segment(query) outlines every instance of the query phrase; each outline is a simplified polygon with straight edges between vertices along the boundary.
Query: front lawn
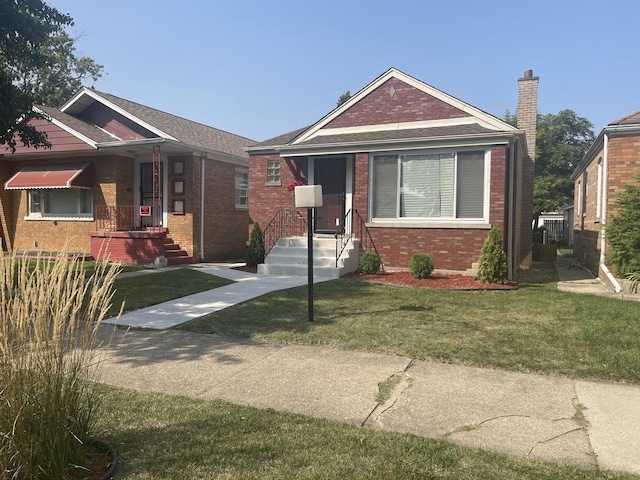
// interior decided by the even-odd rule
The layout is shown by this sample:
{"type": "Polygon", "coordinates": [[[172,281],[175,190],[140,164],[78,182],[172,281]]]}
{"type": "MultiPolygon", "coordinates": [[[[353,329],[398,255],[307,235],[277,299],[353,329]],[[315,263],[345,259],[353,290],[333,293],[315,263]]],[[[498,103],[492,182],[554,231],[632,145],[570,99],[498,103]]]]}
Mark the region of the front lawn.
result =
{"type": "Polygon", "coordinates": [[[277,292],[187,323],[175,328],[192,331],[263,340],[268,342],[314,345],[406,356],[419,359],[429,358],[448,362],[518,371],[565,375],[570,377],[634,383],[640,383],[640,303],[557,291],[555,284],[555,270],[552,264],[536,264],[517,291],[436,291],[375,285],[342,279],[315,285],[314,290],[315,322],[307,322],[307,286],[277,292]]]}
{"type": "Polygon", "coordinates": [[[114,279],[114,285],[115,293],[113,299],[113,305],[109,311],[106,318],[117,314],[124,300],[124,312],[142,308],[196,293],[216,288],[233,283],[229,280],[188,268],[173,268],[165,270],[147,273],[140,275],[114,279]]]}

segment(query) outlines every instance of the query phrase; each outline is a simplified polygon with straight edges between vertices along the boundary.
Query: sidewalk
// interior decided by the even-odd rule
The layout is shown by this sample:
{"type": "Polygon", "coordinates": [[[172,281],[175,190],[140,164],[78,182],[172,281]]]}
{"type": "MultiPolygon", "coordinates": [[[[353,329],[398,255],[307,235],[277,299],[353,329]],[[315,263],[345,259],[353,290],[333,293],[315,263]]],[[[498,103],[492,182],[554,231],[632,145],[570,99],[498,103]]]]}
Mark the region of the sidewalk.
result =
{"type": "MultiPolygon", "coordinates": [[[[431,438],[445,438],[462,445],[497,451],[518,456],[583,466],[640,473],[640,386],[620,385],[419,361],[410,358],[297,345],[278,345],[163,329],[269,292],[306,284],[306,277],[276,277],[247,274],[222,265],[201,264],[193,267],[205,272],[234,279],[238,283],[122,315],[119,325],[143,326],[149,330],[126,330],[107,325],[100,326],[103,342],[98,380],[108,384],[141,390],[209,399],[218,399],[259,408],[267,408],[334,420],[369,428],[409,433],[431,438]],[[379,385],[395,376],[400,380],[386,404],[376,403],[379,385]]],[[[559,260],[556,264],[562,285],[588,293],[609,295],[606,289],[573,265],[559,260]]]]}
{"type": "Polygon", "coordinates": [[[177,331],[125,330],[103,325],[100,329],[106,344],[100,350],[103,359],[98,372],[98,380],[107,384],[147,391],[209,399],[222,399],[233,403],[296,413],[348,423],[368,428],[410,433],[431,438],[445,438],[462,445],[492,450],[523,457],[640,473],[640,387],[580,381],[559,377],[534,375],[413,360],[409,358],[305,346],[271,344],[177,331]],[[398,375],[400,382],[385,405],[377,405],[378,384],[398,375]]]}

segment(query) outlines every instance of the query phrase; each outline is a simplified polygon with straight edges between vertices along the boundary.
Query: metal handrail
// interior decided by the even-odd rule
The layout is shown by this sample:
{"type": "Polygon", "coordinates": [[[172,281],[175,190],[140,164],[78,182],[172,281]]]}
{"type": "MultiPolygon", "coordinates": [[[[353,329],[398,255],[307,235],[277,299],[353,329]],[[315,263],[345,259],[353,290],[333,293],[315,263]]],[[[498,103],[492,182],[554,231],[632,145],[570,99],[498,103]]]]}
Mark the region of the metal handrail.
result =
{"type": "Polygon", "coordinates": [[[291,236],[303,236],[307,231],[307,222],[305,217],[296,209],[280,209],[263,230],[263,238],[265,250],[265,255],[267,255],[280,238],[291,236]]]}
{"type": "MultiPolygon", "coordinates": [[[[374,241],[364,220],[359,213],[357,209],[350,209],[345,215],[342,223],[343,229],[335,233],[336,243],[336,266],[337,268],[339,259],[349,243],[352,239],[356,238],[360,240],[359,245],[360,254],[364,252],[373,251],[380,257],[374,241]]],[[[381,270],[385,270],[381,261],[381,270]]]]}
{"type": "Polygon", "coordinates": [[[140,205],[96,205],[94,208],[94,218],[98,230],[107,231],[132,231],[143,230],[150,227],[157,227],[152,216],[140,216],[140,205]]]}

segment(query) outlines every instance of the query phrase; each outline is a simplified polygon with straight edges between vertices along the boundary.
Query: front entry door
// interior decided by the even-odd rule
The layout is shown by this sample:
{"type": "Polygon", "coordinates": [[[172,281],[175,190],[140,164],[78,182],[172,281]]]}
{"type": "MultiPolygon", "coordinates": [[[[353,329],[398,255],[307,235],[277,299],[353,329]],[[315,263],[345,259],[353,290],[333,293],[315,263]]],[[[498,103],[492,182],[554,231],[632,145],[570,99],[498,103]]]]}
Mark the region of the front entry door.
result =
{"type": "Polygon", "coordinates": [[[318,233],[330,233],[343,232],[344,227],[346,174],[346,157],[331,157],[329,158],[316,158],[314,161],[314,183],[317,185],[322,185],[323,199],[323,206],[316,209],[316,214],[315,231],[318,233]]]}
{"type": "Polygon", "coordinates": [[[154,193],[154,172],[153,163],[150,162],[140,163],[140,205],[153,207],[151,211],[152,215],[145,217],[141,217],[141,227],[161,226],[162,218],[162,207],[163,203],[162,196],[162,165],[160,165],[160,177],[158,181],[159,191],[154,193]]]}

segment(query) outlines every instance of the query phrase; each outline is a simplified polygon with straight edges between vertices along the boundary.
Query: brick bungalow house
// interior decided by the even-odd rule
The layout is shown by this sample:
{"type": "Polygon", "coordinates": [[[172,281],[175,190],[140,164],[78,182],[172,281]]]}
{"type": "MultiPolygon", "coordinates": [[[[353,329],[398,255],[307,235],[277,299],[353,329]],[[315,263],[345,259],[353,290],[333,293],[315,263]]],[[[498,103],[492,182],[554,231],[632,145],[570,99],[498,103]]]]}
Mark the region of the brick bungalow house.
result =
{"type": "Polygon", "coordinates": [[[328,237],[328,251],[335,242],[335,267],[343,266],[343,247],[351,243],[358,244],[350,251],[375,248],[386,268],[407,269],[412,253],[425,252],[432,256],[436,269],[472,272],[491,226],[496,225],[503,233],[504,249],[508,257],[510,278],[515,278],[517,269],[530,265],[534,153],[538,79],[529,70],[518,82],[518,129],[489,114],[404,73],[392,68],[312,125],[249,147],[250,216],[264,229],[266,249],[274,248],[285,260],[271,261],[268,255],[263,271],[276,271],[276,263],[292,263],[291,257],[282,256],[287,237],[303,235],[306,230],[294,208],[294,187],[301,184],[322,185],[324,205],[316,211],[313,229],[316,238],[328,237]]]}
{"type": "Polygon", "coordinates": [[[610,273],[607,264],[606,224],[610,215],[615,212],[618,193],[640,172],[640,111],[636,111],[605,126],[571,175],[574,183],[573,249],[575,257],[601,279],[610,283],[617,290],[621,287],[610,273]]]}
{"type": "Polygon", "coordinates": [[[23,251],[38,250],[57,252],[67,243],[71,251],[99,258],[109,255],[110,260],[130,264],[146,264],[167,259],[169,264],[243,258],[246,250],[246,234],[248,223],[248,154],[242,149],[256,142],[105,93],[84,88],[60,108],[37,107],[46,118],[31,121],[38,129],[47,133],[51,149],[36,149],[18,146],[14,154],[7,150],[0,157],[0,216],[3,249],[23,251]]]}

